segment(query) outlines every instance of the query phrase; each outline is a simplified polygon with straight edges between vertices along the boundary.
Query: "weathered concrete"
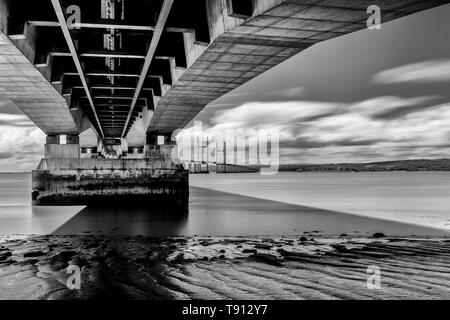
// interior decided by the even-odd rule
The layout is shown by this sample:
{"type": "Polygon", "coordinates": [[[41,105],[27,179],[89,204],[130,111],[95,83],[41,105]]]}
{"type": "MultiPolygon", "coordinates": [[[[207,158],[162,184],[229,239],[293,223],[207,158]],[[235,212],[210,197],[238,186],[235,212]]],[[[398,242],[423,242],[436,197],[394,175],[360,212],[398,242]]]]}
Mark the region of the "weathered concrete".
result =
{"type": "Polygon", "coordinates": [[[169,158],[165,158],[153,159],[149,158],[141,159],[104,159],[100,158],[96,159],[78,159],[74,158],[58,159],[55,158],[51,159],[42,159],[36,170],[49,170],[53,172],[67,170],[71,171],[84,170],[105,170],[107,171],[120,170],[124,171],[129,170],[149,170],[164,169],[173,170],[178,168],[176,164],[169,158]]]}
{"type": "Polygon", "coordinates": [[[0,30],[0,95],[11,100],[42,130],[48,134],[56,133],[61,134],[78,132],[77,126],[65,100],[52,86],[27,58],[14,45],[0,30]]]}
{"type": "Polygon", "coordinates": [[[43,159],[37,170],[32,172],[32,199],[34,205],[77,205],[118,204],[130,206],[135,204],[151,206],[156,205],[169,205],[187,206],[189,194],[188,172],[182,166],[178,166],[169,161],[159,161],[150,159],[142,160],[69,159],[43,159]]]}
{"type": "Polygon", "coordinates": [[[79,144],[68,144],[64,145],[58,144],[45,144],[44,153],[45,158],[57,158],[55,159],[64,158],[80,158],[80,148],[79,144]]]}

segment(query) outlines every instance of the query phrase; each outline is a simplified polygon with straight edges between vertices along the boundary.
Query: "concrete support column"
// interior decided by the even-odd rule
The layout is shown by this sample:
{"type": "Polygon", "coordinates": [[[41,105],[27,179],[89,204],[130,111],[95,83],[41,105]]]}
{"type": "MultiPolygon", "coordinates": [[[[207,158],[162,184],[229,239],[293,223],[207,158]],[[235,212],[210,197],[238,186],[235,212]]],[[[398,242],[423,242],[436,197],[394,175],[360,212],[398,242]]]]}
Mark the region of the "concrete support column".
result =
{"type": "Polygon", "coordinates": [[[146,140],[146,144],[149,145],[157,145],[158,136],[157,134],[149,133],[148,135],[147,133],[146,140]]]}
{"type": "Polygon", "coordinates": [[[66,144],[80,144],[80,140],[79,135],[78,135],[70,134],[72,135],[67,135],[66,138],[66,144]]]}
{"type": "Polygon", "coordinates": [[[145,156],[148,158],[159,159],[163,159],[167,160],[172,159],[172,151],[176,146],[176,142],[171,141],[172,133],[148,133],[146,141],[147,141],[145,148],[145,156]]]}
{"type": "Polygon", "coordinates": [[[60,135],[48,135],[46,138],[46,144],[60,144],[60,135]]]}
{"type": "Polygon", "coordinates": [[[61,135],[50,135],[46,137],[45,151],[44,158],[49,159],[68,159],[66,158],[75,159],[79,159],[81,151],[80,152],[79,136],[75,134],[66,135],[66,144],[61,144],[61,135]]]}
{"type": "Polygon", "coordinates": [[[161,141],[163,145],[172,145],[176,143],[172,141],[171,142],[172,137],[172,133],[148,133],[146,137],[146,144],[151,145],[161,145],[161,141]]]}

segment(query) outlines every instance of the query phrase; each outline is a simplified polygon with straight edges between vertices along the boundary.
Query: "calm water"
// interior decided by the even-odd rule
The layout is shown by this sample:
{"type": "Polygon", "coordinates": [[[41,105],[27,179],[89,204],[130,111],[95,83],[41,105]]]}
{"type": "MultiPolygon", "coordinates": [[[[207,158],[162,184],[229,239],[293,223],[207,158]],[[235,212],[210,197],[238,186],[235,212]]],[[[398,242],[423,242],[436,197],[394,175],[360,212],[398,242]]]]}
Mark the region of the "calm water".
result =
{"type": "Polygon", "coordinates": [[[447,235],[450,228],[450,173],[283,173],[275,176],[245,175],[201,175],[191,176],[190,203],[187,213],[168,211],[152,208],[151,204],[145,208],[97,208],[75,207],[30,207],[30,174],[0,174],[0,234],[102,234],[163,236],[174,235],[295,235],[313,231],[331,235],[348,234],[368,234],[379,232],[395,235],[447,235]]]}

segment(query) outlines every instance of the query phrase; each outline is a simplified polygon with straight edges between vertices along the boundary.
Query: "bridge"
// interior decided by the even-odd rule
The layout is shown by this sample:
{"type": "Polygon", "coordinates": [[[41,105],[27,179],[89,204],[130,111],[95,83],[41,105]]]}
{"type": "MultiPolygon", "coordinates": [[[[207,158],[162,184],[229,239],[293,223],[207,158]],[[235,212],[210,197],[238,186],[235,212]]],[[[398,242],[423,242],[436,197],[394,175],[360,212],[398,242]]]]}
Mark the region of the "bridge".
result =
{"type": "Polygon", "coordinates": [[[450,1],[384,0],[116,0],[0,0],[0,95],[11,100],[47,135],[44,158],[33,173],[33,200],[35,204],[69,204],[105,200],[156,200],[179,199],[185,201],[188,196],[188,172],[173,159],[172,132],[186,126],[207,104],[315,44],[366,28],[368,19],[380,8],[382,23],[441,5],[450,1]]]}

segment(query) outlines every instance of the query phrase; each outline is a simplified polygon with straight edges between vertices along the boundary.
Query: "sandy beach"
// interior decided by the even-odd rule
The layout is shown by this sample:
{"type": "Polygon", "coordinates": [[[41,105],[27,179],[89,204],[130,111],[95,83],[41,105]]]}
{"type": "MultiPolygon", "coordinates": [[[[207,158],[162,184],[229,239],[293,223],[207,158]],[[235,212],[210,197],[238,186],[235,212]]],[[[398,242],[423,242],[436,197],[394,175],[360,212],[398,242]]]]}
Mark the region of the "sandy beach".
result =
{"type": "Polygon", "coordinates": [[[450,238],[405,238],[369,237],[325,237],[313,231],[298,237],[188,237],[166,238],[86,236],[5,236],[0,239],[0,299],[235,299],[450,299],[450,238]],[[71,264],[81,268],[81,290],[70,290],[67,286],[67,269],[71,264]],[[370,276],[366,269],[370,266],[378,266],[381,271],[381,284],[379,289],[368,289],[367,280],[370,276]]]}

